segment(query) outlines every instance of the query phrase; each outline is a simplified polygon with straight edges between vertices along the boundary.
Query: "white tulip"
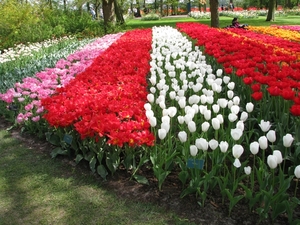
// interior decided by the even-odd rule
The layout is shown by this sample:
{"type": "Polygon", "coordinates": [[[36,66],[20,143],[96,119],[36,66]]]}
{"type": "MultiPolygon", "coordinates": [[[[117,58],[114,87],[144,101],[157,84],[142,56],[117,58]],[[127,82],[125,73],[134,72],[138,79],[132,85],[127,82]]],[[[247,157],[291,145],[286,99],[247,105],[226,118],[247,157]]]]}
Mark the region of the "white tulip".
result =
{"type": "Polygon", "coordinates": [[[222,69],[218,69],[216,72],[216,74],[218,77],[222,76],[223,70],[222,69]]]}
{"type": "Polygon", "coordinates": [[[228,100],[224,98],[219,98],[217,101],[217,102],[220,106],[222,108],[226,108],[227,106],[228,100]]]}
{"type": "Polygon", "coordinates": [[[208,143],[210,148],[213,150],[215,150],[219,145],[218,141],[214,139],[211,139],[208,143]]]}
{"type": "Polygon", "coordinates": [[[259,149],[259,143],[255,141],[251,143],[250,144],[250,150],[253,155],[256,155],[258,153],[259,149]]]}
{"type": "Polygon", "coordinates": [[[227,95],[228,99],[232,99],[234,95],[234,92],[232,90],[228,90],[230,91],[227,91],[227,95]]]}
{"type": "Polygon", "coordinates": [[[253,111],[254,107],[253,103],[250,102],[246,104],[246,110],[249,114],[250,113],[253,111]]]}
{"type": "Polygon", "coordinates": [[[172,118],[176,115],[177,111],[177,108],[175,107],[169,107],[168,110],[168,115],[172,118]]]}
{"type": "Polygon", "coordinates": [[[238,114],[240,111],[240,107],[238,105],[234,105],[230,108],[231,112],[231,113],[238,114]]]}
{"type": "Polygon", "coordinates": [[[210,120],[211,118],[211,110],[207,109],[204,113],[204,117],[206,120],[210,120]]]}
{"type": "Polygon", "coordinates": [[[244,131],[244,126],[245,126],[243,121],[238,121],[236,125],[236,128],[240,129],[240,130],[244,131]]]}
{"type": "Polygon", "coordinates": [[[277,164],[283,163],[282,162],[283,160],[281,151],[277,150],[274,150],[273,153],[274,157],[275,155],[277,159],[277,164]]]}
{"type": "Polygon", "coordinates": [[[271,127],[271,125],[269,121],[267,121],[261,120],[259,125],[262,131],[265,132],[269,131],[269,130],[271,127]]]}
{"type": "Polygon", "coordinates": [[[188,124],[188,128],[191,133],[195,132],[196,130],[196,123],[194,121],[190,121],[188,124]]]}
{"type": "Polygon", "coordinates": [[[294,174],[296,177],[297,178],[299,179],[300,177],[300,165],[299,165],[295,167],[294,174]]]}
{"type": "Polygon", "coordinates": [[[243,135],[243,131],[241,129],[237,128],[233,129],[231,129],[231,133],[230,131],[231,137],[234,139],[232,140],[238,141],[241,137],[243,135]]]}
{"type": "Polygon", "coordinates": [[[151,110],[151,104],[150,103],[146,103],[144,104],[144,108],[147,112],[147,110],[151,110]]]}
{"type": "Polygon", "coordinates": [[[274,130],[269,130],[267,134],[266,135],[267,139],[272,143],[274,143],[276,140],[276,134],[274,130]]]}
{"type": "Polygon", "coordinates": [[[233,82],[229,82],[227,85],[227,87],[231,90],[233,90],[235,87],[235,83],[233,82]]]}
{"type": "Polygon", "coordinates": [[[214,97],[212,96],[207,96],[207,102],[208,104],[212,104],[214,101],[214,97]]]}
{"type": "Polygon", "coordinates": [[[273,155],[269,155],[267,158],[267,162],[268,166],[272,169],[275,169],[277,166],[277,157],[273,155]]]}
{"type": "Polygon", "coordinates": [[[228,116],[229,121],[232,122],[236,121],[238,117],[236,114],[232,113],[231,112],[228,116]]]}
{"type": "Polygon", "coordinates": [[[268,147],[268,141],[266,137],[267,136],[261,136],[258,140],[260,148],[263,150],[267,149],[268,147]]]}
{"type": "Polygon", "coordinates": [[[202,131],[205,132],[209,129],[210,125],[207,121],[206,121],[202,123],[201,128],[202,131]]]}
{"type": "Polygon", "coordinates": [[[163,129],[158,129],[158,135],[161,140],[163,140],[166,136],[167,133],[165,129],[161,128],[163,129]]]}
{"type": "Polygon", "coordinates": [[[161,118],[162,122],[162,123],[166,123],[170,124],[170,117],[167,115],[166,115],[161,118]]]}
{"type": "Polygon", "coordinates": [[[214,104],[212,107],[214,113],[218,113],[220,109],[220,106],[218,104],[214,104]]]}
{"type": "Polygon", "coordinates": [[[151,110],[147,110],[146,113],[146,117],[149,119],[154,116],[154,112],[151,110]]]}
{"type": "Polygon", "coordinates": [[[178,102],[178,103],[181,109],[182,107],[182,109],[185,108],[186,104],[186,99],[183,97],[181,97],[178,102]]]}
{"type": "Polygon", "coordinates": [[[207,140],[203,138],[198,138],[197,140],[196,138],[195,144],[199,150],[207,151],[208,149],[208,145],[209,147],[207,140]]]}
{"type": "Polygon", "coordinates": [[[151,127],[156,127],[157,123],[157,121],[156,117],[152,116],[154,117],[150,117],[149,119],[149,123],[151,127]]]}
{"type": "Polygon", "coordinates": [[[214,129],[215,130],[219,130],[220,128],[220,122],[217,118],[213,118],[212,121],[212,126],[214,129]]]}
{"type": "Polygon", "coordinates": [[[222,153],[226,153],[228,149],[229,145],[228,142],[224,141],[222,141],[219,143],[219,147],[222,153]]]}
{"type": "Polygon", "coordinates": [[[233,164],[236,168],[242,167],[241,166],[241,164],[239,159],[237,158],[236,158],[233,164]]]}
{"type": "Polygon", "coordinates": [[[224,76],[223,78],[223,82],[226,84],[228,84],[230,80],[230,77],[228,76],[224,76]]]}
{"type": "Polygon", "coordinates": [[[215,117],[218,119],[221,125],[222,124],[224,123],[224,119],[222,114],[219,114],[215,117]]]}
{"type": "Polygon", "coordinates": [[[248,113],[244,111],[241,113],[240,120],[242,121],[246,121],[248,118],[248,113]]]}
{"type": "Polygon", "coordinates": [[[181,131],[178,133],[178,137],[181,143],[183,143],[187,141],[187,133],[185,131],[181,131]]]}
{"type": "Polygon", "coordinates": [[[178,116],[177,119],[179,124],[183,124],[185,121],[184,116],[178,116]]]}
{"type": "Polygon", "coordinates": [[[238,144],[235,144],[232,148],[232,153],[235,158],[241,158],[239,157],[243,154],[244,150],[243,146],[238,144]]]}
{"type": "Polygon", "coordinates": [[[194,145],[191,145],[190,148],[190,152],[191,156],[195,157],[196,156],[198,152],[198,148],[194,145]]]}
{"type": "Polygon", "coordinates": [[[206,104],[207,100],[207,96],[203,94],[203,95],[200,96],[200,101],[202,105],[206,104]]]}
{"type": "Polygon", "coordinates": [[[152,87],[151,86],[150,91],[153,95],[156,91],[156,88],[155,87],[152,87]]]}
{"type": "Polygon", "coordinates": [[[162,123],[161,124],[161,128],[163,129],[168,133],[170,129],[170,123],[164,122],[162,123]]]}
{"type": "Polygon", "coordinates": [[[251,173],[251,167],[249,166],[245,167],[244,166],[244,171],[246,175],[250,175],[251,173]]]}
{"type": "Polygon", "coordinates": [[[170,99],[173,100],[174,100],[176,96],[176,92],[175,91],[171,91],[169,94],[170,99]]]}
{"type": "Polygon", "coordinates": [[[283,143],[284,147],[289,147],[293,144],[292,143],[294,140],[293,136],[290,134],[285,134],[287,135],[283,136],[283,143]]]}

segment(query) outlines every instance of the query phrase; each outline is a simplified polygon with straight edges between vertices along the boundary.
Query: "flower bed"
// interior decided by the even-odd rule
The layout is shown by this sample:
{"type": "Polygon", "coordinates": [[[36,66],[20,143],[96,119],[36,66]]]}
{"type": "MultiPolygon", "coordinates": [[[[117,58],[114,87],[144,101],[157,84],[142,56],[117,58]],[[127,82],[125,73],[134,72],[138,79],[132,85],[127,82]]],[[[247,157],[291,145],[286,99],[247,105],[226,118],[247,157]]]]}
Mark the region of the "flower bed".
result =
{"type": "Polygon", "coordinates": [[[293,177],[299,178],[299,154],[296,146],[299,141],[297,111],[293,110],[298,104],[298,59],[296,53],[297,45],[288,44],[282,39],[269,37],[249,31],[216,29],[195,23],[181,23],[176,26],[182,32],[170,27],[156,27],[149,29],[129,31],[113,40],[110,46],[95,54],[87,64],[83,61],[77,61],[72,57],[60,63],[49,73],[38,73],[36,79],[29,77],[1,97],[7,102],[17,104],[20,110],[22,105],[31,115],[17,121],[28,122],[27,126],[34,124],[33,116],[39,110],[21,102],[30,103],[34,96],[30,96],[34,91],[30,88],[30,94],[26,93],[28,81],[36,87],[47,84],[44,89],[47,93],[38,97],[40,112],[43,116],[41,120],[47,127],[46,139],[57,147],[51,155],[76,153],[76,163],[85,160],[89,162],[90,169],[106,179],[108,172],[114,173],[123,165],[136,180],[144,184],[148,182],[139,169],[144,166],[152,169],[157,181],[158,189],[162,190],[164,182],[170,173],[175,173],[183,186],[182,197],[194,193],[200,205],[204,206],[210,193],[218,193],[229,205],[229,214],[239,201],[243,201],[263,219],[269,216],[273,220],[284,212],[290,222],[294,221],[293,211],[299,203],[296,184],[293,177]],[[291,196],[291,185],[295,190],[295,194],[291,196]],[[72,77],[62,78],[70,72],[72,77]],[[192,39],[196,39],[196,47],[193,43],[192,39]],[[38,80],[45,78],[43,84],[38,80]],[[181,33],[187,34],[191,39],[181,33]]]}

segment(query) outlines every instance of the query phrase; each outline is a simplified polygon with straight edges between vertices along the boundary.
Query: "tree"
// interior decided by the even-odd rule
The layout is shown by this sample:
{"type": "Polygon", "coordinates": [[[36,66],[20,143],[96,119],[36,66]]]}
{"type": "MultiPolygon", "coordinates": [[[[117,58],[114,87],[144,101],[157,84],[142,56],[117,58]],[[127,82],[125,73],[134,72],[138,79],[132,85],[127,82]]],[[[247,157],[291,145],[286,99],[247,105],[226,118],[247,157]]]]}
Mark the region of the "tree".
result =
{"type": "Polygon", "coordinates": [[[219,14],[218,10],[219,8],[219,4],[218,0],[210,0],[210,4],[211,20],[211,27],[214,27],[218,28],[219,26],[219,14]]]}
{"type": "Polygon", "coordinates": [[[275,17],[275,12],[276,0],[269,0],[268,11],[268,12],[267,16],[266,21],[274,21],[275,17]]]}

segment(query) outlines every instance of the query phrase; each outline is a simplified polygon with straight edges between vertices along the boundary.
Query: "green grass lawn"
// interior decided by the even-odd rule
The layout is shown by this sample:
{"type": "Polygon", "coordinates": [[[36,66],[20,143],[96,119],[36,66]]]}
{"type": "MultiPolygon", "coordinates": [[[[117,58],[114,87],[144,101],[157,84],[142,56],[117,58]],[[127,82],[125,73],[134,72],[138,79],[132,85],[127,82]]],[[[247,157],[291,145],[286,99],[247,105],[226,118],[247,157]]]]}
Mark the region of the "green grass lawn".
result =
{"type": "Polygon", "coordinates": [[[102,224],[105,225],[148,225],[153,224],[157,225],[170,224],[185,224],[184,220],[182,221],[173,214],[167,212],[163,209],[153,205],[141,203],[132,202],[128,200],[118,198],[115,194],[102,187],[101,180],[96,178],[88,170],[84,173],[76,167],[69,164],[68,160],[52,159],[49,154],[26,147],[17,140],[13,138],[9,132],[0,128],[0,225],[31,225],[35,224],[76,225],[102,224]]]}
{"type": "MultiPolygon", "coordinates": [[[[166,26],[166,25],[170,26],[175,27],[176,23],[181,22],[198,22],[204,24],[210,25],[211,24],[210,19],[204,19],[196,20],[192,18],[187,16],[187,17],[174,18],[172,17],[165,17],[159,20],[153,21],[142,21],[139,19],[132,19],[127,21],[126,24],[129,29],[144,28],[149,28],[155,26],[166,26]]],[[[245,23],[252,26],[269,26],[273,24],[280,25],[299,25],[300,23],[300,16],[275,17],[275,21],[268,21],[267,23],[265,15],[264,17],[261,16],[258,18],[247,19],[243,18],[238,20],[241,24],[245,23]]],[[[219,20],[220,27],[226,27],[226,26],[231,24],[232,19],[231,17],[227,17],[221,16],[219,20]]]]}

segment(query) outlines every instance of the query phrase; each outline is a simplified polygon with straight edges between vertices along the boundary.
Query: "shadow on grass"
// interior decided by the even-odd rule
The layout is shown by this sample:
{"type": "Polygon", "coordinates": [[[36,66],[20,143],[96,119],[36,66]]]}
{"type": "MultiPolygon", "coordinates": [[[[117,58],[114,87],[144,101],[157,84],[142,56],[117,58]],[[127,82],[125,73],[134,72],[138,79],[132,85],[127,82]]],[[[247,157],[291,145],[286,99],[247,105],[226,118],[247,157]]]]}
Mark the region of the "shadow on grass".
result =
{"type": "Polygon", "coordinates": [[[51,159],[49,154],[25,147],[18,141],[12,138],[7,131],[0,130],[0,135],[0,207],[0,224],[88,224],[103,224],[107,225],[124,224],[187,224],[165,211],[149,204],[136,203],[132,203],[127,200],[117,198],[116,195],[101,187],[101,180],[96,177],[88,171],[83,171],[74,165],[70,165],[70,161],[63,158],[55,159],[51,159]]]}

